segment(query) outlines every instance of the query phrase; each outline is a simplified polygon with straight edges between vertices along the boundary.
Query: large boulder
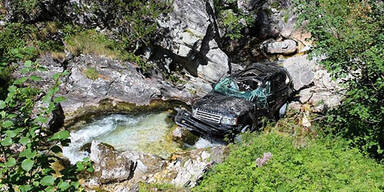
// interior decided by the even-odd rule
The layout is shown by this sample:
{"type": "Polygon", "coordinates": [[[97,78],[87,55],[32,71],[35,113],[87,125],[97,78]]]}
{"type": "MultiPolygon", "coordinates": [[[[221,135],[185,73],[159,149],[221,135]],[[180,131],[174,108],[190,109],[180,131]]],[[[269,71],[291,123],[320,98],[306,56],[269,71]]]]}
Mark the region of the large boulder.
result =
{"type": "Polygon", "coordinates": [[[314,111],[319,112],[338,105],[342,99],[343,93],[342,89],[338,81],[334,81],[329,73],[323,68],[318,64],[321,58],[313,58],[313,60],[310,60],[306,57],[309,55],[299,55],[280,60],[282,66],[286,68],[292,77],[293,82],[295,90],[301,91],[298,93],[299,101],[290,105],[295,108],[300,108],[300,103],[308,103],[315,106],[314,111]]]}
{"type": "Polygon", "coordinates": [[[297,42],[291,39],[287,39],[282,41],[268,40],[261,45],[261,49],[267,54],[280,54],[287,55],[294,54],[297,50],[297,42]]]}
{"type": "Polygon", "coordinates": [[[131,179],[136,168],[137,164],[123,155],[114,150],[112,146],[93,141],[91,147],[90,159],[93,163],[94,170],[95,170],[93,174],[95,178],[94,178],[98,183],[102,184],[114,182],[119,182],[131,179]]]}
{"type": "Polygon", "coordinates": [[[207,1],[199,0],[194,1],[182,0],[175,0],[173,3],[173,11],[166,16],[158,19],[158,23],[162,31],[164,32],[162,41],[155,43],[162,48],[162,57],[165,53],[174,60],[172,61],[185,68],[192,75],[200,77],[210,82],[213,82],[217,80],[223,75],[227,73],[229,69],[229,64],[228,57],[220,48],[216,39],[219,36],[215,16],[212,0],[207,1]]]}

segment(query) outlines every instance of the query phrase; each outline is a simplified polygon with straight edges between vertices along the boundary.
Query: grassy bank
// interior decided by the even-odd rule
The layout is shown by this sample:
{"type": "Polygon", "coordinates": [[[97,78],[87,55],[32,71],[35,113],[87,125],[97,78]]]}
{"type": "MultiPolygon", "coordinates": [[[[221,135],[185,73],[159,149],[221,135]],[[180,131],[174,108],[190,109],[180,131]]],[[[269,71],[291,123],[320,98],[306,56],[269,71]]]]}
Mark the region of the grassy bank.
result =
{"type": "Polygon", "coordinates": [[[244,141],[239,144],[235,144],[231,146],[231,153],[224,163],[216,166],[202,181],[200,185],[192,191],[305,191],[384,191],[384,167],[373,160],[365,157],[359,153],[357,149],[351,149],[343,139],[321,138],[307,142],[305,146],[298,147],[295,143],[293,138],[275,133],[265,133],[260,135],[254,134],[244,135],[244,141]]]}

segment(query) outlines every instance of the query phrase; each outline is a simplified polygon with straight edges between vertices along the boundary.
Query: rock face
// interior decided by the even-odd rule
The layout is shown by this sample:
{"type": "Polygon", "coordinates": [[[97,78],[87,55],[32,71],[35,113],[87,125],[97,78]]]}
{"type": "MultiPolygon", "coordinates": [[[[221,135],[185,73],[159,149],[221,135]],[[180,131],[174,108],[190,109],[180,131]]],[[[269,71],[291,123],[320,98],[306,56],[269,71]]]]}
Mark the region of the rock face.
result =
{"type": "Polygon", "coordinates": [[[309,60],[307,59],[307,55],[298,55],[300,56],[295,56],[285,59],[279,61],[288,71],[291,75],[293,80],[295,90],[300,90],[299,95],[299,103],[294,103],[290,107],[299,108],[301,103],[309,103],[317,107],[313,110],[319,112],[325,110],[326,108],[333,107],[337,106],[340,102],[342,98],[343,93],[342,89],[337,82],[333,81],[330,75],[326,70],[322,68],[317,64],[320,58],[309,60]]]}
{"type": "Polygon", "coordinates": [[[90,188],[98,186],[98,184],[108,184],[102,186],[103,189],[113,191],[135,191],[139,182],[152,183],[167,183],[175,185],[177,187],[192,187],[196,185],[199,179],[201,179],[206,172],[212,165],[222,162],[228,153],[227,147],[223,146],[204,149],[198,149],[174,154],[170,159],[165,160],[153,155],[143,153],[134,151],[127,151],[119,154],[110,147],[96,142],[92,142],[91,151],[91,160],[95,162],[95,171],[94,178],[86,184],[90,188]],[[123,181],[121,182],[111,183],[115,181],[123,181]]]}
{"type": "MultiPolygon", "coordinates": [[[[139,72],[134,64],[111,59],[100,56],[85,55],[81,55],[66,62],[65,66],[52,60],[49,56],[42,57],[38,62],[51,70],[35,73],[43,79],[36,85],[47,91],[53,84],[52,76],[56,73],[64,71],[64,68],[70,73],[61,79],[59,95],[65,96],[66,100],[61,103],[64,113],[68,114],[88,106],[95,106],[99,105],[100,101],[107,99],[118,102],[125,102],[140,105],[147,105],[153,100],[158,99],[163,100],[172,99],[176,99],[187,102],[190,102],[194,95],[184,87],[178,88],[157,77],[151,78],[146,78],[139,72]]],[[[14,75],[17,79],[23,75],[17,72],[14,75]]]]}
{"type": "Polygon", "coordinates": [[[256,25],[259,29],[259,37],[263,39],[271,38],[275,38],[279,36],[286,38],[288,38],[297,30],[295,26],[296,22],[296,16],[293,10],[295,9],[292,5],[292,0],[266,0],[260,9],[263,10],[258,12],[256,25]]]}
{"type": "Polygon", "coordinates": [[[229,71],[229,64],[228,57],[219,47],[215,38],[219,36],[214,13],[213,2],[212,0],[208,1],[198,0],[194,1],[182,0],[175,0],[173,3],[173,11],[165,17],[158,19],[158,23],[162,31],[165,31],[163,40],[156,44],[162,48],[156,53],[161,55],[165,54],[171,57],[173,63],[183,67],[191,74],[199,77],[210,82],[214,82],[229,71]]]}

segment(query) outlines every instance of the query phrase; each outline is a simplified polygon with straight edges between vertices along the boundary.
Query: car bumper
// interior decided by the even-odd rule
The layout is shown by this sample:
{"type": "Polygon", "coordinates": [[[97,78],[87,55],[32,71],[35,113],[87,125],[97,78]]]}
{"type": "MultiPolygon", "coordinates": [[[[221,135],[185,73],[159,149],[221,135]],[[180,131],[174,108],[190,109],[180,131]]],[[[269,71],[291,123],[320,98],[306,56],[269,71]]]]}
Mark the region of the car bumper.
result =
{"type": "Polygon", "coordinates": [[[190,112],[186,110],[182,109],[177,109],[178,112],[175,118],[175,120],[176,124],[187,129],[192,132],[195,133],[212,137],[223,137],[229,134],[232,134],[235,129],[236,131],[236,127],[230,126],[225,126],[221,125],[213,124],[194,118],[190,112]]]}

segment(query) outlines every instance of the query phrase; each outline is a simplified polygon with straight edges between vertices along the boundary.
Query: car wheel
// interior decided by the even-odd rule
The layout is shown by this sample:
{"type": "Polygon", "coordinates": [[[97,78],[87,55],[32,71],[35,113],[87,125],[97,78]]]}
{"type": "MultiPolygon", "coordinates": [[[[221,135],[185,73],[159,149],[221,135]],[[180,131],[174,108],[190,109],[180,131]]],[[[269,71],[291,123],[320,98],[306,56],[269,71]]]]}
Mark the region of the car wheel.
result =
{"type": "Polygon", "coordinates": [[[286,112],[288,107],[288,103],[286,101],[286,103],[282,105],[279,109],[278,114],[276,116],[279,118],[283,118],[286,114],[286,112]]]}

